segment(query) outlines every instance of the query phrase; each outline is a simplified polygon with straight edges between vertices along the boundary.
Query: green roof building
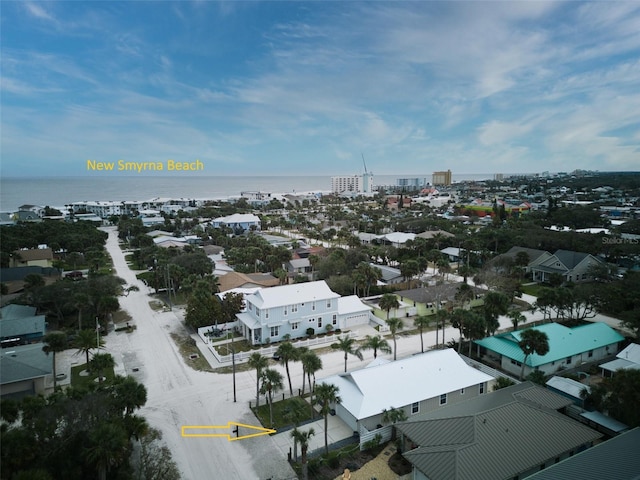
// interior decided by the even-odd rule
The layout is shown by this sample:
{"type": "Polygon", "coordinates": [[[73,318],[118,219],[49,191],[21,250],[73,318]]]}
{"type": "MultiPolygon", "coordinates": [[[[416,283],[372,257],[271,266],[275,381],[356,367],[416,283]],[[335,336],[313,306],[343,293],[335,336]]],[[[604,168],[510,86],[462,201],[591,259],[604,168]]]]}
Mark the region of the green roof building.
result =
{"type": "MultiPolygon", "coordinates": [[[[551,375],[561,370],[577,367],[584,363],[594,362],[617,355],[625,338],[606,324],[595,322],[571,328],[555,323],[544,324],[533,328],[546,333],[549,343],[549,352],[542,356],[535,354],[530,355],[527,359],[524,371],[525,376],[535,370],[540,370],[546,375],[551,375]]],[[[502,369],[515,375],[520,375],[524,354],[519,346],[523,330],[518,330],[475,341],[479,348],[479,354],[490,363],[499,364],[502,369]]]]}

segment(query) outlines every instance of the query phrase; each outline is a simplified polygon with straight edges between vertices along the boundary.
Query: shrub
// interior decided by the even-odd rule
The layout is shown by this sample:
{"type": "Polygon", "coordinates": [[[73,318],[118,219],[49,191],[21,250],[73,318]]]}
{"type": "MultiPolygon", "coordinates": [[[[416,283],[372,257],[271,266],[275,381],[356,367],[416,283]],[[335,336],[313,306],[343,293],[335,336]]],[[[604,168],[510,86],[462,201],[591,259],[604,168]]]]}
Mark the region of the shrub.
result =
{"type": "Polygon", "coordinates": [[[369,450],[377,448],[380,444],[382,440],[382,438],[381,434],[376,434],[374,438],[364,443],[363,446],[365,450],[369,450]]]}
{"type": "Polygon", "coordinates": [[[314,328],[310,327],[306,330],[307,337],[308,336],[312,336],[316,333],[315,332],[314,328]]]}

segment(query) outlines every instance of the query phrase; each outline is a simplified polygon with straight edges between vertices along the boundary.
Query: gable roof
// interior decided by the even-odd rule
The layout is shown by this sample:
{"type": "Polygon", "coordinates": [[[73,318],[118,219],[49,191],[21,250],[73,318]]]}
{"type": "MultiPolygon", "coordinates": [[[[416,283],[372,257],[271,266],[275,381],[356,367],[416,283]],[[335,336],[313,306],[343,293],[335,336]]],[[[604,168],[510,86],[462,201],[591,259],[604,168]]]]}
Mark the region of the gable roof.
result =
{"type": "Polygon", "coordinates": [[[368,264],[372,267],[377,268],[381,271],[382,276],[380,281],[386,282],[390,281],[394,279],[403,277],[400,270],[395,268],[384,265],[375,264],[375,263],[368,264]]]}
{"type": "Polygon", "coordinates": [[[232,289],[241,287],[246,288],[254,287],[258,286],[263,287],[273,287],[279,284],[280,280],[270,274],[245,274],[232,271],[218,277],[218,283],[220,292],[225,292],[232,289]]]}
{"type": "Polygon", "coordinates": [[[12,253],[19,256],[19,260],[24,262],[42,260],[53,260],[53,253],[52,249],[47,247],[48,248],[42,248],[18,250],[12,253]]]}
{"type": "Polygon", "coordinates": [[[613,372],[620,369],[640,369],[640,345],[633,343],[629,345],[616,355],[616,359],[600,365],[600,368],[613,372]]]}
{"type": "Polygon", "coordinates": [[[591,255],[587,253],[564,250],[558,250],[553,254],[559,261],[569,269],[573,269],[574,268],[587,257],[591,255]]]}
{"type": "Polygon", "coordinates": [[[527,480],[600,480],[606,478],[614,478],[618,480],[640,480],[640,455],[638,455],[638,445],[640,445],[640,428],[636,428],[619,435],[564,460],[528,477],[527,480]]]}
{"type": "Polygon", "coordinates": [[[448,479],[466,480],[511,478],[535,467],[562,453],[589,443],[603,435],[547,407],[546,403],[559,405],[568,400],[527,382],[477,397],[458,404],[444,407],[412,418],[408,421],[397,425],[398,429],[419,446],[405,453],[405,457],[431,480],[448,479]],[[539,404],[528,400],[527,396],[541,400],[539,404]],[[555,403],[551,397],[559,397],[555,403]]]}
{"type": "Polygon", "coordinates": [[[42,349],[42,344],[31,344],[33,345],[18,346],[0,350],[0,383],[4,385],[10,383],[42,377],[52,373],[52,358],[44,353],[42,349]]]}
{"type": "Polygon", "coordinates": [[[324,280],[311,282],[280,286],[260,290],[246,299],[261,309],[271,308],[298,303],[302,303],[328,299],[339,298],[339,294],[332,292],[324,280]]]}
{"type": "Polygon", "coordinates": [[[492,377],[466,364],[452,348],[432,351],[400,360],[322,379],[319,383],[328,383],[338,386],[341,405],[358,420],[367,418],[381,413],[383,409],[391,407],[399,408],[419,401],[438,397],[442,394],[459,390],[493,380],[492,377]],[[384,389],[379,388],[384,384],[384,389]]]}
{"type": "MultiPolygon", "coordinates": [[[[531,354],[527,359],[526,365],[534,367],[560,360],[595,349],[623,341],[624,337],[606,324],[598,322],[594,322],[572,328],[555,323],[549,323],[532,327],[547,334],[549,343],[549,352],[545,355],[531,354]]],[[[521,340],[522,332],[528,329],[523,329],[494,336],[475,341],[475,343],[506,357],[519,362],[524,362],[524,354],[517,343],[521,340]]]]}
{"type": "Polygon", "coordinates": [[[5,338],[20,337],[25,335],[34,337],[43,336],[45,332],[45,327],[46,323],[44,314],[39,316],[24,317],[18,318],[0,319],[0,337],[5,338]]]}
{"type": "Polygon", "coordinates": [[[35,316],[37,308],[35,307],[24,305],[14,304],[10,304],[0,308],[0,319],[3,320],[15,319],[35,316]]]}
{"type": "Polygon", "coordinates": [[[529,258],[529,263],[530,263],[536,260],[540,257],[545,254],[550,255],[547,251],[538,249],[529,248],[525,247],[513,246],[506,252],[499,257],[507,257],[515,260],[517,256],[521,251],[527,254],[529,258]]]}
{"type": "Polygon", "coordinates": [[[357,295],[349,295],[351,296],[342,297],[338,298],[338,315],[346,315],[354,313],[360,313],[364,311],[370,311],[373,309],[367,305],[363,303],[357,295]]]}

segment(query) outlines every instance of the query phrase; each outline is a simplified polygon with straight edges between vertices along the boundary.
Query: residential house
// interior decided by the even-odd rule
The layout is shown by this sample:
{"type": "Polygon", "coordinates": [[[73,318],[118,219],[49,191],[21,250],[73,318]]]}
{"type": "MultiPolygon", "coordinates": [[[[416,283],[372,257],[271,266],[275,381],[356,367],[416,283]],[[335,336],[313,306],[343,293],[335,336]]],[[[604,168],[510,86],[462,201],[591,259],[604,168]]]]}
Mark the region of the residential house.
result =
{"type": "Polygon", "coordinates": [[[552,274],[557,274],[561,276],[563,281],[576,283],[594,280],[590,270],[595,267],[606,266],[604,261],[590,254],[565,250],[558,250],[552,255],[542,255],[528,265],[528,270],[532,272],[533,280],[541,283],[548,282],[552,274]]]}
{"type": "Polygon", "coordinates": [[[11,267],[17,267],[35,266],[44,267],[52,267],[54,258],[52,249],[48,247],[44,248],[25,249],[14,251],[11,258],[11,267]]]}
{"type": "Polygon", "coordinates": [[[371,308],[362,303],[357,296],[342,297],[332,291],[324,281],[316,281],[262,289],[252,295],[245,297],[246,305],[246,312],[237,315],[243,336],[254,345],[280,341],[288,334],[292,339],[308,336],[307,330],[312,329],[314,333],[324,333],[328,324],[335,330],[340,329],[344,330],[357,325],[368,324],[371,308]]]}
{"type": "Polygon", "coordinates": [[[233,289],[242,288],[252,288],[261,287],[266,288],[276,286],[280,284],[280,280],[269,273],[260,273],[246,274],[232,271],[218,276],[218,284],[220,292],[226,292],[233,289]]]}
{"type": "MultiPolygon", "coordinates": [[[[392,309],[389,313],[389,317],[410,317],[418,315],[434,315],[439,309],[447,308],[456,302],[455,296],[461,283],[453,283],[451,284],[431,285],[414,289],[392,292],[398,300],[399,306],[397,309],[392,309]]],[[[464,304],[465,308],[470,308],[480,306],[484,303],[483,297],[486,292],[476,287],[472,287],[474,298],[464,304]]],[[[376,296],[366,300],[368,304],[372,306],[376,317],[386,320],[387,316],[387,312],[379,307],[379,301],[382,296],[376,296]]]]}
{"type": "Polygon", "coordinates": [[[391,285],[400,283],[404,282],[404,277],[399,269],[395,268],[386,265],[382,265],[371,263],[369,265],[380,270],[382,276],[379,281],[380,285],[391,285]]]}
{"type": "Polygon", "coordinates": [[[554,480],[563,479],[596,480],[608,479],[625,480],[638,480],[640,476],[640,455],[638,455],[638,447],[640,443],[640,428],[635,428],[596,445],[575,455],[558,462],[526,478],[526,480],[554,480]]]}
{"type": "Polygon", "coordinates": [[[290,260],[286,264],[286,271],[292,276],[304,276],[310,278],[312,270],[312,266],[308,258],[295,258],[290,260]]]}
{"type": "Polygon", "coordinates": [[[45,333],[46,322],[44,315],[36,315],[36,308],[34,307],[14,304],[10,304],[0,308],[0,341],[3,347],[9,345],[13,345],[37,342],[41,340],[45,333]]]}
{"type": "Polygon", "coordinates": [[[413,417],[397,426],[403,442],[403,455],[413,466],[413,480],[505,480],[522,479],[590,447],[603,435],[557,411],[569,405],[571,401],[529,382],[525,382],[413,417]]]}
{"type": "Polygon", "coordinates": [[[261,222],[260,218],[252,214],[240,214],[236,213],[228,216],[216,218],[212,220],[211,225],[212,227],[217,228],[224,226],[231,228],[237,235],[248,231],[255,230],[259,231],[261,228],[261,222]]]}
{"type": "Polygon", "coordinates": [[[510,260],[514,265],[517,261],[519,254],[526,254],[527,261],[527,265],[525,265],[525,271],[529,273],[531,266],[540,263],[552,256],[548,251],[524,247],[514,246],[504,253],[495,257],[488,262],[486,262],[490,265],[494,264],[499,265],[501,264],[501,260],[506,259],[510,260]]]}
{"type": "Polygon", "coordinates": [[[53,369],[52,358],[43,352],[41,343],[0,349],[0,389],[2,398],[21,398],[27,395],[44,394],[47,387],[52,381],[52,373],[53,369]]]}
{"type": "Polygon", "coordinates": [[[452,349],[432,351],[392,362],[379,358],[366,368],[321,379],[317,382],[334,385],[339,389],[340,402],[335,407],[336,414],[364,439],[370,431],[382,428],[383,418],[383,410],[392,408],[404,410],[408,418],[419,413],[428,412],[484,394],[493,383],[494,378],[470,366],[452,349]]]}
{"type": "Polygon", "coordinates": [[[613,376],[616,371],[623,369],[633,369],[640,370],[640,345],[633,343],[626,347],[616,355],[616,359],[598,366],[602,369],[602,376],[613,376]]]}
{"type": "MultiPolygon", "coordinates": [[[[604,323],[595,322],[571,328],[557,323],[548,323],[531,328],[544,332],[548,336],[549,351],[546,355],[530,354],[526,360],[524,371],[525,376],[534,371],[540,371],[549,376],[561,370],[578,367],[584,363],[596,362],[618,353],[624,337],[604,323]]],[[[501,334],[474,341],[478,346],[479,354],[488,361],[499,364],[500,368],[514,375],[520,375],[524,354],[519,346],[524,329],[501,334]]]]}

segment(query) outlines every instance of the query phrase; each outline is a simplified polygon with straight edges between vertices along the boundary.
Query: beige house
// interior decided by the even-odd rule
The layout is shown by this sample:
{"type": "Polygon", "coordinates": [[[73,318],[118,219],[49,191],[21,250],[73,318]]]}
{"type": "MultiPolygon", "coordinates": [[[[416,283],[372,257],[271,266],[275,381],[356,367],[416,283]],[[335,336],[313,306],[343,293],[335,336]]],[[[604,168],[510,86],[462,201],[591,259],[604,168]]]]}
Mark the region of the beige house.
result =
{"type": "Polygon", "coordinates": [[[47,247],[48,248],[28,249],[14,251],[11,260],[11,266],[14,267],[37,266],[44,267],[52,267],[54,258],[52,249],[47,247]]]}

